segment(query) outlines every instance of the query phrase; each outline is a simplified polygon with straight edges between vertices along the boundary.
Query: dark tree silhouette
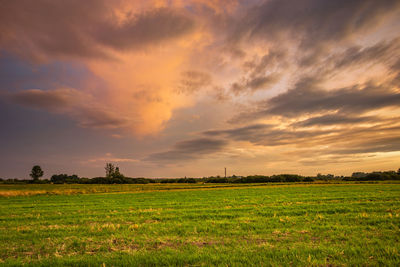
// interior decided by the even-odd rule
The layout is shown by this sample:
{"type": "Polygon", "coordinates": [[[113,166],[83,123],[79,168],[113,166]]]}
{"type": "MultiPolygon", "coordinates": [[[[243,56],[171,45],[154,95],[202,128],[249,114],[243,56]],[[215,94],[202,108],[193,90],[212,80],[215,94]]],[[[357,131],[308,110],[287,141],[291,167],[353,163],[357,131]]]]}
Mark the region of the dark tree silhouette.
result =
{"type": "Polygon", "coordinates": [[[105,172],[106,170],[106,177],[108,178],[112,178],[115,172],[115,166],[111,163],[106,163],[105,172]]]}
{"type": "Polygon", "coordinates": [[[119,167],[115,167],[115,170],[112,176],[114,178],[124,178],[124,175],[120,172],[119,167]]]}
{"type": "Polygon", "coordinates": [[[40,177],[42,177],[44,173],[40,166],[38,165],[34,165],[32,169],[30,175],[33,179],[34,182],[37,182],[38,181],[40,177]]]}

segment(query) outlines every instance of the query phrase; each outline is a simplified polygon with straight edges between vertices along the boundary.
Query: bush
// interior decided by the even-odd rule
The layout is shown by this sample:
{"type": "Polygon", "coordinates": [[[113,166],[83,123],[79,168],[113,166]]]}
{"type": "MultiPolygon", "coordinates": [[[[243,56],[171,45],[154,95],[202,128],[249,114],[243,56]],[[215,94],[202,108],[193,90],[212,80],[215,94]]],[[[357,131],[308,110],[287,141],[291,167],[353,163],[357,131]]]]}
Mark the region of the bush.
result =
{"type": "Polygon", "coordinates": [[[53,174],[50,180],[50,181],[55,184],[61,184],[68,183],[66,184],[78,183],[80,182],[80,178],[76,175],[70,175],[70,176],[66,174],[55,174],[54,176],[53,174]]]}

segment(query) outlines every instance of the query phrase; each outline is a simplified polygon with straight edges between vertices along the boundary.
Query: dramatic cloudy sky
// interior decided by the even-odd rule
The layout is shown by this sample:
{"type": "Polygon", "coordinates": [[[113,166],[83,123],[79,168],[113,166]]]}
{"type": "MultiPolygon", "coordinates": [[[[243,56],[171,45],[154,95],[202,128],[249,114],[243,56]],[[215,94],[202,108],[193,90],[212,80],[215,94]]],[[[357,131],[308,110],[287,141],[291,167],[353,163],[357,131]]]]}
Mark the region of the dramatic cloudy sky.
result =
{"type": "Polygon", "coordinates": [[[0,178],[27,178],[33,164],[41,165],[47,178],[58,172],[90,177],[103,175],[105,162],[115,163],[126,176],[169,177],[222,175],[225,166],[229,173],[238,175],[290,173],[313,175],[319,172],[347,175],[354,171],[393,170],[400,167],[400,0],[196,0],[0,0],[0,178]]]}

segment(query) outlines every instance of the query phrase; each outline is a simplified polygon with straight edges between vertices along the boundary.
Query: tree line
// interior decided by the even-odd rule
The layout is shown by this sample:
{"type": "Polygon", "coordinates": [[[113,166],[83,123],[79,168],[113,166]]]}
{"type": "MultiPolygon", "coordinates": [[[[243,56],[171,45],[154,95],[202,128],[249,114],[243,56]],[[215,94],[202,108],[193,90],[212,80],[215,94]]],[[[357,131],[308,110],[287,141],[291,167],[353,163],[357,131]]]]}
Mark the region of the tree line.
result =
{"type": "Polygon", "coordinates": [[[383,171],[367,173],[363,172],[355,172],[350,176],[335,176],[331,174],[319,174],[315,176],[303,176],[295,174],[282,174],[269,176],[261,175],[239,176],[234,175],[227,177],[214,176],[199,178],[142,178],[144,177],[136,178],[127,177],[121,173],[119,167],[111,163],[107,163],[105,167],[105,176],[90,178],[80,177],[75,174],[71,175],[65,174],[53,174],[50,179],[39,179],[45,174],[39,165],[33,166],[30,174],[31,180],[9,179],[0,179],[0,183],[6,184],[25,183],[39,183],[44,184],[48,183],[55,184],[137,184],[160,183],[261,183],[292,182],[336,181],[371,181],[394,180],[400,180],[400,167],[397,171],[383,171]]]}

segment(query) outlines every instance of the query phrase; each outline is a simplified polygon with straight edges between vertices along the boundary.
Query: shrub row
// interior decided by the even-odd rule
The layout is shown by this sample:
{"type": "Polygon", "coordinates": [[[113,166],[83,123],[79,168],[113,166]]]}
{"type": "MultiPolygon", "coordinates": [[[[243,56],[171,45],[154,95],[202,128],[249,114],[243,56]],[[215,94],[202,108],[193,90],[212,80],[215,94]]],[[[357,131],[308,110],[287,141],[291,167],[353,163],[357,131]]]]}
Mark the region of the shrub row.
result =
{"type": "Polygon", "coordinates": [[[200,178],[159,178],[155,179],[143,178],[132,178],[121,175],[117,177],[105,177],[81,178],[76,175],[58,174],[52,176],[50,180],[46,179],[36,181],[30,180],[9,179],[5,180],[0,178],[0,183],[7,184],[18,184],[39,183],[44,184],[48,183],[59,184],[137,184],[160,183],[195,183],[199,182],[206,183],[265,183],[288,182],[312,182],[316,180],[369,181],[396,180],[400,180],[400,172],[388,171],[383,172],[361,173],[353,173],[352,177],[331,177],[321,175],[314,177],[304,176],[293,174],[284,174],[268,176],[260,175],[254,175],[243,177],[232,176],[230,177],[213,177],[215,176],[200,178]]]}

